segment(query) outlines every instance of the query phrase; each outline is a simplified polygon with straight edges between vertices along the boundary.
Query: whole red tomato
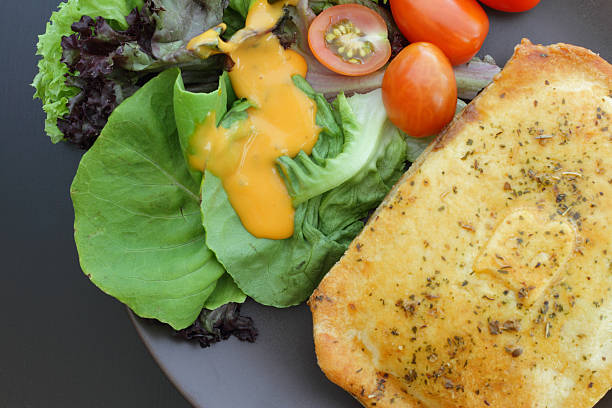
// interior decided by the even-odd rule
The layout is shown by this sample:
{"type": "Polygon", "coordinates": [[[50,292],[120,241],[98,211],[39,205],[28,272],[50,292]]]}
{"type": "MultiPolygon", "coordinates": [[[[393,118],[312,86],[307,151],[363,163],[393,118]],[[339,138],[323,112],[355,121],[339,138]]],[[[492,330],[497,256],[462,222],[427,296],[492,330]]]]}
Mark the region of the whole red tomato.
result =
{"type": "Polygon", "coordinates": [[[431,43],[420,42],[411,44],[405,48],[391,61],[384,74],[382,85],[382,98],[390,121],[407,134],[414,137],[426,137],[440,132],[454,117],[457,100],[457,88],[453,69],[448,59],[440,49],[431,43]]]}
{"type": "Polygon", "coordinates": [[[494,9],[507,12],[521,12],[529,10],[536,6],[541,0],[480,0],[481,2],[494,9]]]}
{"type": "Polygon", "coordinates": [[[435,44],[445,53],[453,65],[461,64],[470,60],[480,49],[488,32],[489,22],[487,15],[476,0],[390,0],[391,9],[394,19],[403,35],[411,42],[425,41],[435,44]]]}

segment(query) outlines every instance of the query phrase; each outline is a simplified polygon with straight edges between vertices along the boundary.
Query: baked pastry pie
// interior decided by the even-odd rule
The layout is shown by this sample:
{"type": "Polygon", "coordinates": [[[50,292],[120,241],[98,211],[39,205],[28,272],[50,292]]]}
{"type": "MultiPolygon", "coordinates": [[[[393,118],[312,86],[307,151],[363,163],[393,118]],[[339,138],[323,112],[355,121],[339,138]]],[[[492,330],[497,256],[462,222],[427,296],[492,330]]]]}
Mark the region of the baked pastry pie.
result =
{"type": "Polygon", "coordinates": [[[327,376],[368,407],[510,407],[515,408],[592,407],[612,386],[612,66],[589,50],[565,44],[542,46],[523,40],[502,72],[435,141],[395,187],[338,264],[326,276],[309,301],[313,316],[315,345],[319,364],[327,376]]]}

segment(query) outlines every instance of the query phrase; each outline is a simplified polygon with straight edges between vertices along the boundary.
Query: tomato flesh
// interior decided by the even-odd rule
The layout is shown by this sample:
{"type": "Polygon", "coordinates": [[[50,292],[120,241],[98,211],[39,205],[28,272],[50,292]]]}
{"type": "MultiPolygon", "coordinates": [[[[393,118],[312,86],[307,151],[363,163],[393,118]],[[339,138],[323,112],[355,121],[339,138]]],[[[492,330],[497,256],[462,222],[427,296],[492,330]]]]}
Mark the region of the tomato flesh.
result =
{"type": "Polygon", "coordinates": [[[489,27],[488,17],[476,0],[390,0],[391,9],[394,19],[403,35],[411,42],[429,42],[438,46],[445,54],[453,65],[458,65],[469,61],[480,49],[488,33],[489,27]]]}
{"type": "Polygon", "coordinates": [[[384,74],[382,85],[382,98],[390,121],[400,129],[409,135],[415,137],[426,137],[440,132],[454,117],[457,100],[457,88],[453,69],[448,59],[440,49],[433,44],[421,42],[412,44],[405,48],[391,61],[384,74]]]}
{"type": "Polygon", "coordinates": [[[494,9],[507,12],[521,12],[529,10],[535,7],[541,0],[480,0],[481,2],[494,9]]]}
{"type": "Polygon", "coordinates": [[[378,13],[364,6],[356,4],[345,4],[331,7],[320,13],[313,21],[308,32],[308,40],[311,51],[320,63],[333,71],[343,75],[354,76],[364,75],[375,71],[382,67],[388,60],[391,54],[391,47],[389,42],[386,23],[378,13]]]}

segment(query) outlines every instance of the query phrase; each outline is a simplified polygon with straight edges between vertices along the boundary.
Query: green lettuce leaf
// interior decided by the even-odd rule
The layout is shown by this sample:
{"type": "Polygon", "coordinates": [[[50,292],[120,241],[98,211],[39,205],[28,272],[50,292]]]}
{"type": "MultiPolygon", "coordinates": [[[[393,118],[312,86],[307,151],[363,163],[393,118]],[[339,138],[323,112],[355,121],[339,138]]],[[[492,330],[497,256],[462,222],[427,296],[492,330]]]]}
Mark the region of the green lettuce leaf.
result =
{"type": "Polygon", "coordinates": [[[224,127],[224,128],[228,129],[236,122],[245,120],[248,116],[247,109],[254,106],[251,102],[244,98],[233,101],[230,109],[224,114],[219,123],[219,125],[224,127]]]}
{"type": "MultiPolygon", "coordinates": [[[[216,124],[218,127],[228,111],[228,106],[232,106],[237,100],[234,92],[227,72],[224,72],[219,79],[219,86],[217,90],[208,93],[192,92],[186,90],[181,76],[177,77],[174,89],[173,97],[175,109],[175,120],[178,131],[180,143],[184,157],[187,161],[188,156],[193,153],[189,145],[189,140],[194,133],[198,124],[202,123],[210,112],[216,112],[216,124]]],[[[199,182],[202,180],[202,171],[190,169],[193,178],[199,182]]]]}
{"type": "MultiPolygon", "coordinates": [[[[293,200],[294,205],[298,205],[340,185],[360,172],[364,167],[373,163],[380,146],[385,141],[381,138],[388,133],[384,131],[387,120],[386,110],[374,108],[382,105],[382,96],[379,88],[366,94],[357,94],[351,97],[350,104],[344,94],[340,93],[334,102],[335,109],[338,113],[344,139],[342,152],[336,156],[320,160],[316,156],[312,157],[301,151],[295,158],[284,156],[278,159],[279,166],[285,176],[288,189],[293,200]]],[[[308,95],[313,95],[314,91],[302,77],[296,76],[294,80],[297,86],[304,90],[308,95]]],[[[319,94],[318,98],[323,99],[323,95],[319,94]]]]}
{"type": "MultiPolygon", "coordinates": [[[[301,203],[296,208],[294,233],[292,237],[284,240],[257,239],[246,230],[229,202],[220,180],[206,171],[202,188],[202,219],[206,234],[206,242],[242,291],[260,303],[280,307],[285,307],[301,303],[310,295],[324,275],[342,255],[352,240],[363,229],[363,220],[381,201],[401,175],[405,163],[406,145],[400,132],[386,120],[382,104],[370,106],[370,110],[380,110],[374,116],[382,112],[383,119],[375,145],[368,159],[351,177],[333,188],[301,203]]],[[[317,124],[323,128],[310,157],[313,163],[324,164],[330,159],[341,157],[346,146],[342,129],[357,128],[370,113],[360,109],[362,96],[354,96],[345,100],[346,105],[338,104],[345,110],[344,114],[334,110],[322,96],[306,89],[306,93],[317,101],[317,124]],[[359,115],[348,116],[354,105],[359,115]]],[[[353,135],[362,143],[370,143],[359,135],[353,135]]]]}
{"type": "Polygon", "coordinates": [[[383,134],[376,153],[371,162],[361,170],[358,174],[348,181],[325,194],[320,206],[321,221],[319,227],[325,234],[329,234],[336,230],[351,224],[359,219],[359,232],[363,227],[362,220],[368,216],[371,211],[377,207],[404,172],[407,150],[403,135],[397,128],[387,121],[383,129],[383,134]]]}
{"type": "Polygon", "coordinates": [[[227,26],[227,28],[223,35],[223,38],[228,39],[236,32],[245,26],[245,22],[248,12],[248,11],[255,0],[230,0],[228,6],[225,11],[223,17],[223,21],[227,26]]]}
{"type": "Polygon", "coordinates": [[[247,15],[249,10],[251,6],[255,1],[256,0],[229,0],[229,3],[228,8],[234,10],[240,14],[242,18],[246,20],[247,15]]]}
{"type": "Polygon", "coordinates": [[[143,0],[71,0],[59,4],[58,11],[53,13],[47,26],[45,34],[39,36],[36,54],[43,57],[38,63],[39,71],[32,84],[36,89],[35,97],[41,98],[47,117],[45,123],[45,130],[54,144],[61,141],[63,137],[57,126],[57,119],[68,113],[67,101],[79,93],[79,89],[65,85],[65,76],[68,72],[67,66],[59,60],[62,56],[61,37],[72,34],[71,25],[85,15],[92,17],[99,16],[112,21],[118,28],[126,28],[127,24],[125,18],[133,8],[142,6],[143,0]]]}
{"type": "Polygon", "coordinates": [[[243,303],[246,299],[246,295],[239,289],[230,275],[225,273],[218,279],[214,290],[206,300],[203,307],[210,310],[214,310],[228,303],[234,302],[237,303],[243,303]]]}
{"type": "MultiPolygon", "coordinates": [[[[199,206],[199,183],[191,177],[182,153],[175,124],[172,98],[174,86],[179,73],[177,68],[164,72],[144,86],[115,110],[95,145],[84,155],[71,188],[71,194],[75,211],[75,239],[83,271],[100,289],[128,305],[139,316],[157,319],[179,329],[186,327],[195,320],[210,295],[214,292],[217,280],[224,275],[224,270],[210,250],[206,247],[199,206]]],[[[225,288],[223,292],[233,300],[237,300],[236,293],[225,288]]],[[[222,301],[215,298],[214,305],[222,301]]]]}
{"type": "Polygon", "coordinates": [[[283,240],[273,240],[256,238],[245,229],[230,203],[220,180],[211,173],[206,172],[202,189],[202,219],[207,235],[207,244],[215,253],[241,290],[261,304],[283,307],[299,304],[311,294],[324,274],[340,257],[352,239],[361,229],[361,224],[357,223],[327,236],[317,229],[320,219],[318,212],[321,196],[297,208],[295,218],[295,232],[293,237],[283,240]]]}

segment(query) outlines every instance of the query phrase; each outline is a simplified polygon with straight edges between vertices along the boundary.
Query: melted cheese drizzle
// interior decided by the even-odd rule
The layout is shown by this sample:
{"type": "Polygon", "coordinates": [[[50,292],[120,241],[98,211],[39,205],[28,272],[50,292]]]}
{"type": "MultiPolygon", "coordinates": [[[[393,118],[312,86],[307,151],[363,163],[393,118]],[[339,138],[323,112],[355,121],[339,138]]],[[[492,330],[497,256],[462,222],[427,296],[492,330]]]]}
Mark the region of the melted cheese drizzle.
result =
{"type": "Polygon", "coordinates": [[[286,187],[275,166],[275,160],[282,155],[295,156],[302,150],[309,154],[317,140],[319,129],[315,122],[316,104],[292,83],[292,75],[306,76],[307,65],[303,57],[293,51],[284,49],[272,33],[258,34],[270,30],[282,15],[284,6],[288,1],[269,4],[267,0],[257,0],[249,11],[245,28],[236,33],[229,42],[223,42],[218,35],[224,28],[208,31],[190,41],[188,48],[196,51],[203,55],[211,53],[210,49],[201,51],[200,45],[214,43],[219,51],[228,54],[235,64],[229,74],[233,88],[238,98],[246,98],[256,106],[247,110],[248,118],[241,122],[236,122],[229,129],[215,126],[216,121],[215,112],[210,112],[204,122],[198,125],[190,140],[190,151],[195,152],[188,159],[193,168],[201,170],[207,169],[220,178],[232,206],[240,218],[243,225],[251,234],[259,238],[282,239],[292,236],[294,229],[294,209],[286,187]]]}

